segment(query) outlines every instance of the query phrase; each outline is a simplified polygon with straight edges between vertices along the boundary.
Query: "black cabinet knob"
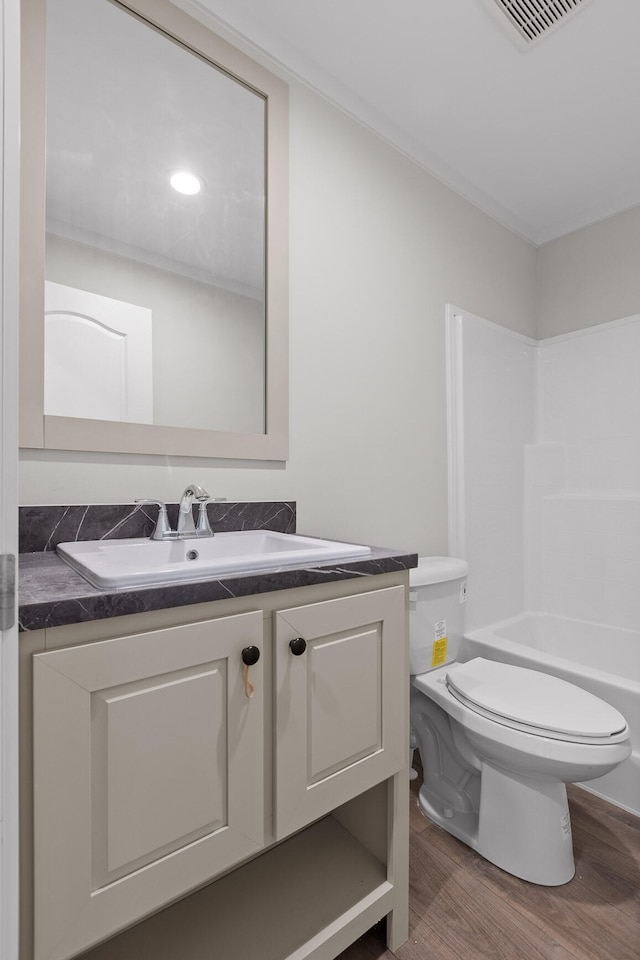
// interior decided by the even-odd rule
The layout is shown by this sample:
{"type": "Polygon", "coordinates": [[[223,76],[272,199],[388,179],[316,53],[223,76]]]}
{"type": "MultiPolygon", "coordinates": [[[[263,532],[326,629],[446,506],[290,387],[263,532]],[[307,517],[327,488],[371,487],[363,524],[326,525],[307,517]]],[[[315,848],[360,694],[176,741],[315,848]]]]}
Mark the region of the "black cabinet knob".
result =
{"type": "Polygon", "coordinates": [[[257,663],[260,657],[260,650],[255,646],[248,646],[242,649],[242,661],[247,666],[251,666],[257,663]]]}
{"type": "Polygon", "coordinates": [[[291,651],[294,656],[299,656],[303,654],[306,650],[307,643],[302,637],[298,637],[291,640],[289,644],[291,651]]]}

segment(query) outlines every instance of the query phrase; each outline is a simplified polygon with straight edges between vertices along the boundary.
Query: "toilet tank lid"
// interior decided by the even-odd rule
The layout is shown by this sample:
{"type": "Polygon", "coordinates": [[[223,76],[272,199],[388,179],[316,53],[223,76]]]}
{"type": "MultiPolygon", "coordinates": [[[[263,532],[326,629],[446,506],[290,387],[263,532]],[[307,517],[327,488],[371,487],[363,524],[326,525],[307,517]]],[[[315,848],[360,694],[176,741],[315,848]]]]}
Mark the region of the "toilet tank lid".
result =
{"type": "Polygon", "coordinates": [[[451,557],[419,557],[417,567],[410,570],[410,586],[420,586],[434,584],[460,579],[468,575],[469,569],[468,563],[463,560],[451,557]]]}

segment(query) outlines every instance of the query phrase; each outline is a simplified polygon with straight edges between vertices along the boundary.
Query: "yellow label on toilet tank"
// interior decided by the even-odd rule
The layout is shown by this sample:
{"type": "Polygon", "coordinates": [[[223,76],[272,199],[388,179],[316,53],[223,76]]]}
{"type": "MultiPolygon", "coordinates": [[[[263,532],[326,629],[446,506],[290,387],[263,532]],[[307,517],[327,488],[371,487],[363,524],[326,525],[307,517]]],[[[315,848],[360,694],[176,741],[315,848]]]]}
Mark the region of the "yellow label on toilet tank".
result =
{"type": "Polygon", "coordinates": [[[442,665],[446,662],[447,652],[447,638],[446,636],[433,642],[432,667],[436,667],[442,665]]]}

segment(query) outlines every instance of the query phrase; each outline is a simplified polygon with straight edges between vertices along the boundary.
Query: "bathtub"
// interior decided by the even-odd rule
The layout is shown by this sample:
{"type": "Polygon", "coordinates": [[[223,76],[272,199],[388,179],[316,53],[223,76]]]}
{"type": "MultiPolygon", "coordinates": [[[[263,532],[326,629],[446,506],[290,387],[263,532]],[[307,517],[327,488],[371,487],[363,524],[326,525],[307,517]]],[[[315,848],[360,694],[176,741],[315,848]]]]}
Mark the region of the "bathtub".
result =
{"type": "Polygon", "coordinates": [[[603,777],[583,785],[588,790],[635,814],[640,816],[640,632],[541,614],[525,614],[470,632],[464,637],[458,658],[465,661],[478,656],[538,670],[561,678],[580,686],[616,707],[625,717],[630,727],[633,749],[632,756],[615,770],[603,777]]]}

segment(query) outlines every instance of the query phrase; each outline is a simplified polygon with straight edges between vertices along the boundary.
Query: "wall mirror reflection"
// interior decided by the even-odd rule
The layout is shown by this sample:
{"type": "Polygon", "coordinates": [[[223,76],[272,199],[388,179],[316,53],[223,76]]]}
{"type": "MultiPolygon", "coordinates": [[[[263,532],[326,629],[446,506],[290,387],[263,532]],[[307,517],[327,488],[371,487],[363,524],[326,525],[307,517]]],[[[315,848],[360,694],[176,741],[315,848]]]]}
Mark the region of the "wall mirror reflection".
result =
{"type": "Polygon", "coordinates": [[[45,291],[45,413],[254,433],[264,432],[265,301],[264,296],[265,221],[265,98],[108,0],[47,0],[46,233],[45,291]],[[143,348],[152,362],[140,364],[125,323],[119,321],[132,305],[148,312],[151,326],[143,348]],[[104,298],[95,315],[79,303],[85,294],[104,298]],[[150,405],[127,403],[135,386],[150,396],[150,405]]]}
{"type": "Polygon", "coordinates": [[[22,358],[21,445],[27,447],[284,460],[287,454],[288,100],[286,84],[166,0],[33,0],[23,8],[23,72],[22,235],[23,268],[21,334],[22,358]]]}

